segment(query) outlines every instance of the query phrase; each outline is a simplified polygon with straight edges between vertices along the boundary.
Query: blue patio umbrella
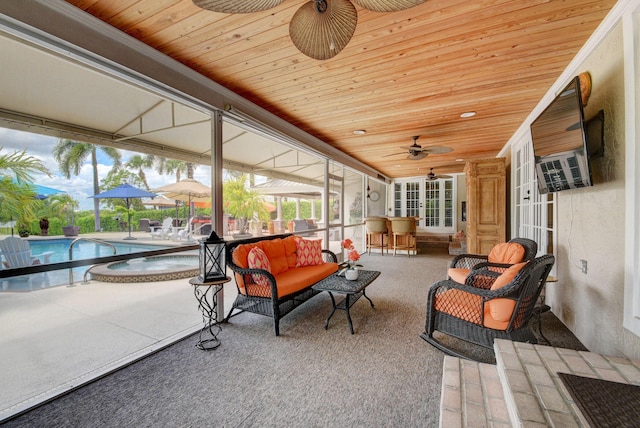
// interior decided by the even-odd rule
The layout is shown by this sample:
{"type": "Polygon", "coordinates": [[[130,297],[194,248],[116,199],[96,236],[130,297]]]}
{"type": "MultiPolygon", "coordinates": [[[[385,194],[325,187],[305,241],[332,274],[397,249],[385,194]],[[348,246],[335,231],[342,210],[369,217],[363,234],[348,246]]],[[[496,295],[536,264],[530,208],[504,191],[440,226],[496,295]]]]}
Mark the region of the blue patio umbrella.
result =
{"type": "Polygon", "coordinates": [[[92,196],[92,198],[114,198],[125,199],[126,207],[127,207],[129,236],[126,239],[132,240],[137,238],[131,236],[131,223],[129,207],[130,207],[130,199],[146,197],[155,197],[155,194],[132,186],[128,184],[123,184],[119,186],[92,196]]]}
{"type": "Polygon", "coordinates": [[[34,187],[36,194],[35,198],[41,200],[45,199],[50,196],[58,194],[65,193],[64,191],[44,186],[36,184],[33,184],[32,187],[34,187]]]}

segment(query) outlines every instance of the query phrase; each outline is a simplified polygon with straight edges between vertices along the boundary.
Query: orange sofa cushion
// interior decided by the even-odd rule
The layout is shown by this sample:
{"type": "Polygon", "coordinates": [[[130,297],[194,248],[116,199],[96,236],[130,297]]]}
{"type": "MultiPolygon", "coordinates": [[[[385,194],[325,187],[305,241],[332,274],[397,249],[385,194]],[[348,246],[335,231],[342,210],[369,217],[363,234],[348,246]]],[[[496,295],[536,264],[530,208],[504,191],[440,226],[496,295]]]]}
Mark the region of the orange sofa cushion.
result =
{"type": "Polygon", "coordinates": [[[499,243],[494,246],[488,256],[488,260],[490,263],[513,264],[522,262],[525,252],[524,247],[520,244],[513,242],[509,242],[505,243],[499,243]]]}
{"type": "Polygon", "coordinates": [[[304,289],[327,277],[338,270],[338,264],[330,262],[317,265],[300,267],[286,271],[276,276],[276,280],[279,298],[289,295],[304,289]]]}
{"type": "MultiPolygon", "coordinates": [[[[297,236],[290,236],[283,239],[263,240],[255,243],[238,245],[234,250],[232,256],[234,263],[242,268],[249,268],[248,260],[250,251],[254,248],[260,248],[267,256],[270,266],[270,271],[276,279],[279,298],[303,289],[338,270],[338,263],[325,263],[313,266],[296,267],[297,253],[297,246],[296,241],[303,239],[297,236]],[[308,268],[318,268],[303,271],[308,268]]],[[[253,275],[261,284],[254,283],[246,285],[251,295],[270,297],[271,291],[267,281],[260,280],[261,275],[253,275]]],[[[242,275],[236,274],[237,283],[241,293],[246,295],[245,283],[242,275]]]]}

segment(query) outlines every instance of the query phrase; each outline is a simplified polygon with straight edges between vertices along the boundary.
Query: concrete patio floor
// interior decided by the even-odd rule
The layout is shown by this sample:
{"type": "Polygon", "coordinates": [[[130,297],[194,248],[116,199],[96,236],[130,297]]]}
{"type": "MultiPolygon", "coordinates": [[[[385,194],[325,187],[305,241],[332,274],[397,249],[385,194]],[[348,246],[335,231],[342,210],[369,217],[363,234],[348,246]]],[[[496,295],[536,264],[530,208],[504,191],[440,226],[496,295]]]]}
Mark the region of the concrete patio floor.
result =
{"type": "MultiPolygon", "coordinates": [[[[0,359],[3,363],[3,369],[0,373],[0,421],[84,383],[91,379],[102,375],[199,330],[204,323],[188,279],[140,283],[105,283],[92,280],[89,284],[53,287],[29,292],[0,292],[0,359]]],[[[138,243],[181,245],[180,242],[152,240],[148,232],[132,232],[138,243]]],[[[115,241],[123,240],[127,233],[108,233],[84,234],[80,236],[115,241]]],[[[224,290],[224,309],[230,308],[236,293],[234,283],[228,283],[224,290]]]]}

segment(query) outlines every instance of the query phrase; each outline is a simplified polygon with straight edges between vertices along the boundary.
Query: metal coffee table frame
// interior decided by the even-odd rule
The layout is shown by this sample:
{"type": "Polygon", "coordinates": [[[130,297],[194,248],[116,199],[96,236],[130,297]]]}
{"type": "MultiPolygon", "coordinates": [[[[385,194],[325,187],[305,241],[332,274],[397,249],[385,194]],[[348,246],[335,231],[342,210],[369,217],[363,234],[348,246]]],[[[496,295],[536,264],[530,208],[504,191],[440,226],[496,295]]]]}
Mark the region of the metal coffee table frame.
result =
{"type": "Polygon", "coordinates": [[[317,283],[312,288],[319,291],[327,291],[331,299],[333,308],[325,324],[325,330],[328,329],[330,320],[337,309],[345,311],[347,318],[351,334],[355,334],[350,313],[350,307],[354,305],[360,297],[364,296],[370,303],[373,309],[374,305],[372,301],[365,293],[365,289],[369,285],[380,275],[380,271],[359,270],[358,280],[347,280],[345,277],[334,274],[317,283]],[[333,293],[344,294],[344,299],[337,303],[333,293]]]}

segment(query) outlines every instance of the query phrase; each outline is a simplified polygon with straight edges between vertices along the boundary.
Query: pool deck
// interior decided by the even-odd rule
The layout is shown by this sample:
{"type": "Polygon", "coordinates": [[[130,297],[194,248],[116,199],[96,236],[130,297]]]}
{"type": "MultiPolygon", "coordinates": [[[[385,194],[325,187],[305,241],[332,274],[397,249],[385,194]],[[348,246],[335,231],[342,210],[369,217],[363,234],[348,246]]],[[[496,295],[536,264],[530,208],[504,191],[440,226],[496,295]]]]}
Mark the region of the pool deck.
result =
{"type": "MultiPolygon", "coordinates": [[[[109,372],[119,365],[134,361],[147,353],[197,331],[202,327],[202,317],[188,279],[144,283],[105,283],[92,280],[89,284],[48,288],[30,292],[0,292],[0,358],[4,368],[0,375],[0,421],[85,382],[89,379],[109,372]]],[[[153,240],[147,232],[132,232],[135,242],[180,246],[185,241],[153,240]]],[[[107,232],[92,234],[82,234],[81,237],[118,241],[128,236],[128,232],[107,232]]],[[[224,308],[230,308],[237,292],[232,282],[224,287],[224,308]]]]}

